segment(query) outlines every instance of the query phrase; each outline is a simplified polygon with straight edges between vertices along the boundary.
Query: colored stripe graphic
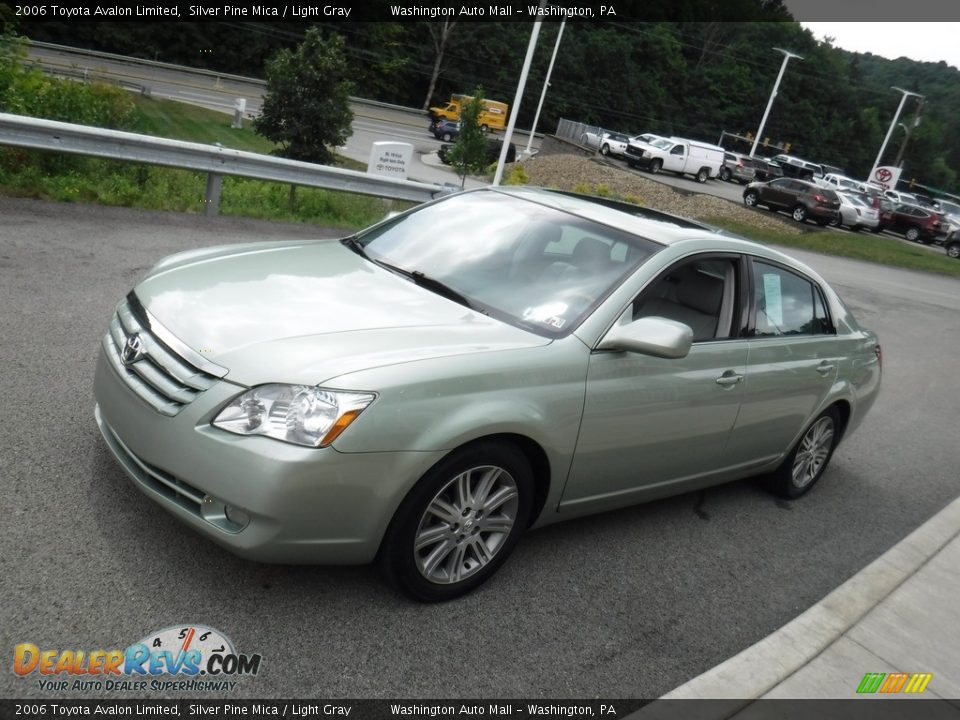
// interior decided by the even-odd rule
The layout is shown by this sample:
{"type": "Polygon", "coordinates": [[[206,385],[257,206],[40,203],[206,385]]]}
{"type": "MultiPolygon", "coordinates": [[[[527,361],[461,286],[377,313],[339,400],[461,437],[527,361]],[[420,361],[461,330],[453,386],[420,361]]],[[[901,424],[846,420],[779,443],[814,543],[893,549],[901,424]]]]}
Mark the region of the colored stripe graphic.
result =
{"type": "Polygon", "coordinates": [[[885,673],[866,673],[857,689],[856,693],[863,694],[871,694],[876,693],[885,677],[885,673]]]}
{"type": "Polygon", "coordinates": [[[911,678],[904,691],[907,693],[923,693],[932,678],[932,673],[914,673],[911,678]]]}
{"type": "Polygon", "coordinates": [[[899,693],[909,677],[909,673],[890,673],[880,689],[880,693],[899,693]]]}
{"type": "Polygon", "coordinates": [[[872,694],[876,693],[891,694],[905,693],[916,694],[923,693],[932,679],[933,673],[911,673],[898,672],[894,673],[866,673],[855,691],[859,694],[872,694]]]}

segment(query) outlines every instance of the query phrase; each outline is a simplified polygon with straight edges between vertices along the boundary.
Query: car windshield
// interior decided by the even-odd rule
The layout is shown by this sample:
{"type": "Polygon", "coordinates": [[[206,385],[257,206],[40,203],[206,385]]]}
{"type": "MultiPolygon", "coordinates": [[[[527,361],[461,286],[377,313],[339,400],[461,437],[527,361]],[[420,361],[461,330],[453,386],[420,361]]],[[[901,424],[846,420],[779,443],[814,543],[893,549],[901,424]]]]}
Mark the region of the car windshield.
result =
{"type": "Polygon", "coordinates": [[[648,144],[653,147],[667,150],[672,148],[674,144],[673,142],[667,139],[661,138],[651,140],[648,144]]]}
{"type": "Polygon", "coordinates": [[[428,289],[491,316],[543,336],[556,337],[567,335],[628,275],[662,246],[653,242],[545,205],[496,192],[482,191],[453,196],[375,226],[355,239],[370,260],[397,272],[428,289]]]}

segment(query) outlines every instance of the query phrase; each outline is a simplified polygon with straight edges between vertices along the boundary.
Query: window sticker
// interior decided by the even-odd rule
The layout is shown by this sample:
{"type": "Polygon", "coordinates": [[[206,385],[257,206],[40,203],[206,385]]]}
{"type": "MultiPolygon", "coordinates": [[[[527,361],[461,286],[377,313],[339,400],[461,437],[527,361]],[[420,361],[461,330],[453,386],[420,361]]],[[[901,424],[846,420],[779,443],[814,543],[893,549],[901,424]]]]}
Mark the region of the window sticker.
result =
{"type": "Polygon", "coordinates": [[[783,325],[783,304],[781,286],[781,276],[776,273],[766,273],[763,275],[764,303],[765,312],[770,322],[778,326],[783,325]]]}
{"type": "Polygon", "coordinates": [[[565,323],[564,315],[568,309],[567,303],[559,302],[552,302],[526,309],[523,314],[523,318],[528,321],[537,322],[547,325],[556,329],[561,329],[565,323]]]}

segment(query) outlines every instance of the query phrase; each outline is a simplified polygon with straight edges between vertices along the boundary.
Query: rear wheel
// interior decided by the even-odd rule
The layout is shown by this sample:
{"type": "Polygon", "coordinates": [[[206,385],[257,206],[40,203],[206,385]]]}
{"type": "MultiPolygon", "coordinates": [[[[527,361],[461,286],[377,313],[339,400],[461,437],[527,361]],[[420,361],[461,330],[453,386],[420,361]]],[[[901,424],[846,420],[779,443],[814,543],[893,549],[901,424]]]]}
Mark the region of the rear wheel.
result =
{"type": "Polygon", "coordinates": [[[600,151],[602,155],[607,156],[610,154],[610,149],[608,144],[604,143],[601,147],[600,151]]]}
{"type": "Polygon", "coordinates": [[[656,159],[650,163],[649,170],[652,174],[658,174],[662,167],[662,160],[656,159]]]}
{"type": "Polygon", "coordinates": [[[485,133],[489,132],[490,131],[489,127],[485,124],[482,124],[481,127],[481,131],[485,133]]]}
{"type": "Polygon", "coordinates": [[[719,176],[722,181],[730,181],[731,177],[731,173],[730,169],[726,167],[722,167],[719,172],[719,176]]]}
{"type": "Polygon", "coordinates": [[[744,203],[749,207],[757,207],[759,203],[759,196],[757,192],[753,190],[747,190],[743,196],[744,203]]]}
{"type": "Polygon", "coordinates": [[[700,169],[696,175],[696,179],[698,183],[705,183],[709,178],[709,169],[705,167],[700,169]]]}
{"type": "Polygon", "coordinates": [[[389,579],[407,594],[421,601],[435,602],[453,599],[473,590],[494,574],[505,561],[528,523],[533,495],[532,471],[525,456],[511,444],[482,441],[455,451],[424,475],[398,509],[383,540],[380,562],[389,579]]]}
{"type": "Polygon", "coordinates": [[[768,480],[768,485],[772,492],[782,497],[790,499],[796,498],[806,493],[813,487],[823,474],[839,439],[839,415],[835,407],[830,407],[815,419],[808,427],[797,444],[781,465],[768,480]]]}
{"type": "Polygon", "coordinates": [[[792,216],[794,220],[801,223],[805,221],[807,217],[807,210],[805,206],[801,205],[798,205],[793,208],[792,212],[792,216]]]}

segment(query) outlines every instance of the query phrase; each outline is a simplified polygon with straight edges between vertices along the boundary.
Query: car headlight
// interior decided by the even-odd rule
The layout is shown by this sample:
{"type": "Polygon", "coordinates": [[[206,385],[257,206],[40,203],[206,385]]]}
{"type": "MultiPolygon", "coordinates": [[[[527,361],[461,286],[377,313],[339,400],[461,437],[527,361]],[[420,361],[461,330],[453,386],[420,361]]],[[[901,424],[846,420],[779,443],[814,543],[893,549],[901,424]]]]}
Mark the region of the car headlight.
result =
{"type": "Polygon", "coordinates": [[[652,156],[652,154],[648,151],[643,151],[642,155],[643,155],[644,158],[651,158],[652,156]]]}
{"type": "Polygon", "coordinates": [[[334,441],[377,396],[372,393],[348,392],[301,385],[271,384],[257,387],[236,396],[215,418],[213,425],[221,429],[241,435],[261,435],[288,442],[311,447],[325,447],[334,441]]]}

